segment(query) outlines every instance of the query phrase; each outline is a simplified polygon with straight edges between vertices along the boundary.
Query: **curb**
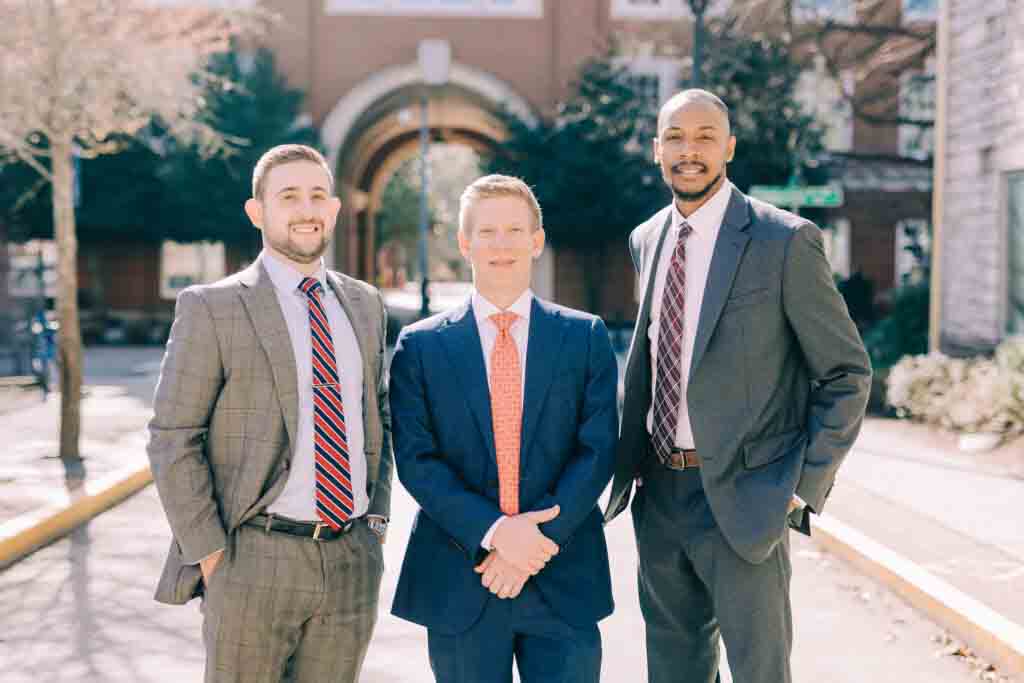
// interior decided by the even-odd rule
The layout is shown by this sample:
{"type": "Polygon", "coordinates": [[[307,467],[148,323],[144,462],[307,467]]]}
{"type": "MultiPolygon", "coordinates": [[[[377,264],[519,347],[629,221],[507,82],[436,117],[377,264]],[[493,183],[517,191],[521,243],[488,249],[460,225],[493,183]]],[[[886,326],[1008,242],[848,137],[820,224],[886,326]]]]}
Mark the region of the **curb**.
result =
{"type": "Polygon", "coordinates": [[[815,520],[813,538],[823,548],[848,561],[863,573],[881,582],[930,618],[953,633],[994,664],[1005,674],[1024,675],[1024,627],[1013,622],[920,566],[828,515],[822,515],[815,520]]]}
{"type": "Polygon", "coordinates": [[[67,500],[40,508],[14,518],[0,525],[0,570],[7,567],[35,551],[66,535],[76,527],[88,521],[146,487],[153,481],[150,466],[121,469],[91,482],[87,481],[81,490],[70,493],[67,500]]]}

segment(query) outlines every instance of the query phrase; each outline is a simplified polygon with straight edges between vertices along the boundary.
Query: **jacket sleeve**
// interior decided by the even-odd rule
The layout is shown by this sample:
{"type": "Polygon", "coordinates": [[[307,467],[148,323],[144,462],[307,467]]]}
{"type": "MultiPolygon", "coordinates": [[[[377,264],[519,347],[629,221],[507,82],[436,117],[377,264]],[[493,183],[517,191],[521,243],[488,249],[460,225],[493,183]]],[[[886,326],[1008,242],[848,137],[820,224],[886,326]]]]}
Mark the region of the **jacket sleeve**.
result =
{"type": "Polygon", "coordinates": [[[502,515],[497,503],[470,488],[440,450],[435,433],[432,414],[428,402],[420,346],[421,335],[402,332],[396,345],[391,367],[390,401],[393,424],[394,456],[399,479],[429,518],[454,539],[462,551],[471,559],[477,559],[485,533],[502,515]]]}
{"type": "Polygon", "coordinates": [[[380,305],[381,326],[380,335],[380,347],[378,351],[378,367],[377,398],[382,430],[382,438],[380,450],[380,466],[372,500],[367,514],[390,518],[392,475],[394,464],[387,360],[386,355],[387,312],[382,295],[378,291],[377,295],[380,305]]]}
{"type": "Polygon", "coordinates": [[[193,564],[225,546],[227,538],[215,497],[213,479],[206,455],[206,443],[210,417],[224,383],[224,371],[212,314],[200,290],[189,288],[180,294],[154,397],[154,415],[149,424],[149,439],[147,451],[157,488],[174,537],[179,546],[185,563],[193,564]]]}
{"type": "Polygon", "coordinates": [[[815,513],[821,512],[840,465],[852,446],[861,427],[869,395],[872,375],[869,358],[859,334],[836,287],[824,250],[821,231],[811,223],[805,223],[794,233],[787,246],[783,278],[783,303],[787,319],[796,336],[811,377],[812,387],[808,408],[807,425],[808,442],[804,466],[796,492],[815,513]]]}

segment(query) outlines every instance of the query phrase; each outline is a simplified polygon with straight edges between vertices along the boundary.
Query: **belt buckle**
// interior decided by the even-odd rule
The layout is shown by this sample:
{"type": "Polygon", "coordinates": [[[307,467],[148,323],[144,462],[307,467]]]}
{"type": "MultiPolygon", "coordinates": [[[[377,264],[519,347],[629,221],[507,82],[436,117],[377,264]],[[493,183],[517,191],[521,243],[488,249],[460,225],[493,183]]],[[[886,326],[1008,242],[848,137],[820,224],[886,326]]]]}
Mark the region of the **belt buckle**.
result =
{"type": "Polygon", "coordinates": [[[316,541],[320,541],[320,533],[323,528],[329,526],[323,522],[317,522],[314,527],[314,531],[312,537],[312,539],[316,541]]]}

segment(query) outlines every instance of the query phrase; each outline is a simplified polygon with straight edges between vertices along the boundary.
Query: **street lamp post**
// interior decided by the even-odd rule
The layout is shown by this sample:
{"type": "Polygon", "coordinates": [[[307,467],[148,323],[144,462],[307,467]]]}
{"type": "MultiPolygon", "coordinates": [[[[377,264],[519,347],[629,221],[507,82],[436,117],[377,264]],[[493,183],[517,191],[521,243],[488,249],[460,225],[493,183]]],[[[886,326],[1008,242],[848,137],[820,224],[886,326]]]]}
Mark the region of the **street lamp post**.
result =
{"type": "Polygon", "coordinates": [[[421,118],[419,135],[421,162],[420,168],[421,182],[419,239],[419,263],[421,274],[421,317],[426,317],[430,314],[428,249],[430,225],[429,204],[429,176],[428,163],[429,141],[429,124],[428,111],[430,86],[442,86],[447,82],[451,56],[450,44],[446,40],[428,39],[420,42],[418,49],[418,60],[423,79],[421,98],[421,118]]]}

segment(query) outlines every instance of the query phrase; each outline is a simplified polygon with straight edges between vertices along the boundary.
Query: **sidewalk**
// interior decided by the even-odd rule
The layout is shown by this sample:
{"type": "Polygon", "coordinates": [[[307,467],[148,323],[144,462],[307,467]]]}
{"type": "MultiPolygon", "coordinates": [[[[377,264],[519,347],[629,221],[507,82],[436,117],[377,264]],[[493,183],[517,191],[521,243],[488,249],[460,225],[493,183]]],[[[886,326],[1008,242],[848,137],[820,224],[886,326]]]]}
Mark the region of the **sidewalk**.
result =
{"type": "Polygon", "coordinates": [[[842,467],[817,534],[818,542],[846,557],[872,576],[885,579],[888,585],[1007,670],[1020,675],[1024,670],[1024,441],[1018,440],[989,453],[969,455],[957,452],[954,437],[924,426],[869,417],[853,452],[842,467]],[[883,547],[862,553],[856,548],[834,548],[836,542],[849,546],[849,540],[830,537],[830,517],[883,547]],[[893,576],[891,566],[883,566],[884,550],[892,551],[910,563],[893,576]],[[905,586],[908,576],[915,585],[905,586]]]}
{"type": "Polygon", "coordinates": [[[66,473],[58,454],[60,396],[51,393],[45,402],[39,389],[6,389],[0,399],[0,443],[4,444],[0,461],[0,567],[52,540],[56,536],[116,503],[148,483],[145,426],[151,415],[151,398],[163,349],[155,347],[103,347],[89,349],[85,355],[84,397],[81,406],[81,453],[85,472],[66,473]]]}
{"type": "MultiPolygon", "coordinates": [[[[841,470],[823,517],[816,520],[814,540],[890,588],[1001,667],[1000,672],[1021,674],[1024,664],[1024,440],[985,455],[967,455],[956,452],[954,438],[910,423],[869,418],[855,447],[841,470]]],[[[83,402],[83,452],[86,468],[85,486],[69,494],[62,465],[56,457],[58,398],[42,403],[38,391],[0,404],[0,434],[6,446],[0,465],[0,568],[3,564],[4,532],[28,516],[44,516],[54,509],[79,509],[86,519],[105,508],[96,501],[114,504],[147,483],[136,475],[145,470],[145,429],[162,348],[90,348],[86,358],[87,397],[83,402]],[[92,506],[82,504],[82,491],[86,491],[92,506]],[[114,482],[129,483],[115,491],[114,482]]]]}

